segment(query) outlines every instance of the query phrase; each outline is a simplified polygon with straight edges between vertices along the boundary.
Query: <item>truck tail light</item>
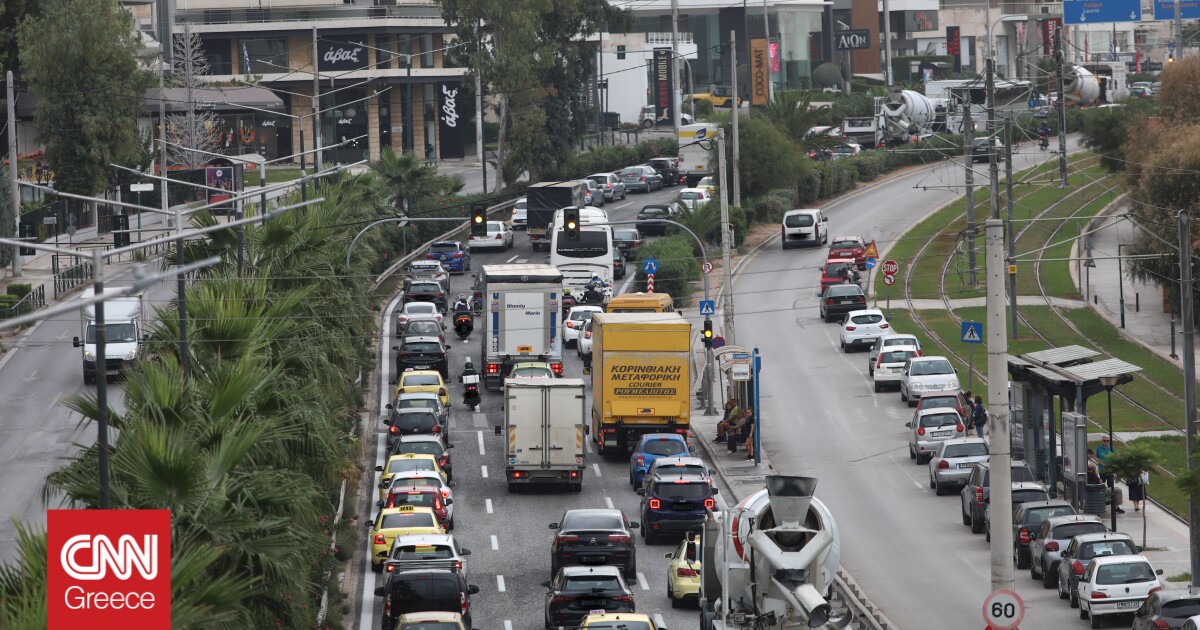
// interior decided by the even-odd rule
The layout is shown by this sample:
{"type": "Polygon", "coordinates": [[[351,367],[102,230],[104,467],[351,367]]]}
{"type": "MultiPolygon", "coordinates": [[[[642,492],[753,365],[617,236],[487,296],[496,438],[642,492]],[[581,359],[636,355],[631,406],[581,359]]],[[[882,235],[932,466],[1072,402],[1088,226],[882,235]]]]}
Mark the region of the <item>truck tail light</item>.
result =
{"type": "Polygon", "coordinates": [[[515,479],[521,479],[525,477],[525,473],[520,471],[514,471],[511,476],[515,479]]]}
{"type": "Polygon", "coordinates": [[[487,363],[485,369],[485,374],[499,374],[499,365],[494,363],[487,363]]]}
{"type": "Polygon", "coordinates": [[[564,368],[562,363],[551,363],[551,368],[555,375],[560,376],[564,373],[564,368]]]}

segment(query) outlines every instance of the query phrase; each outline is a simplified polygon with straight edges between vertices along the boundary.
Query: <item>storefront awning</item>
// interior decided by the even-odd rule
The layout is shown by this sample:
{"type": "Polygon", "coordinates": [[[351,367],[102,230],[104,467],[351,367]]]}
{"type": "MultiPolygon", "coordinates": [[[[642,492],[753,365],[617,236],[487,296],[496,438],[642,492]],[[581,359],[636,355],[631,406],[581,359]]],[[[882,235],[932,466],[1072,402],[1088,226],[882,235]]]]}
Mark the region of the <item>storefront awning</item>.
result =
{"type": "MultiPolygon", "coordinates": [[[[275,93],[266,88],[247,86],[245,87],[210,87],[194,89],[193,94],[196,109],[202,111],[233,112],[251,110],[259,110],[284,111],[284,103],[275,93]]],[[[188,96],[186,88],[180,87],[165,88],[161,93],[158,87],[146,91],[143,107],[147,114],[157,113],[160,95],[166,100],[166,109],[169,114],[187,111],[188,96]]]]}

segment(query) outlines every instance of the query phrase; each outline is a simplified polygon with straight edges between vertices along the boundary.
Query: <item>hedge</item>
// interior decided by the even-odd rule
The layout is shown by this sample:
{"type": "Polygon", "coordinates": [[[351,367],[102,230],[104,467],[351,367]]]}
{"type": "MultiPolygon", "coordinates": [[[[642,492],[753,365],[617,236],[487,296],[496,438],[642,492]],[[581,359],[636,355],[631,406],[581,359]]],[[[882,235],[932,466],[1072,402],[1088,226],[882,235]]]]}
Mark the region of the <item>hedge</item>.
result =
{"type": "Polygon", "coordinates": [[[32,285],[27,283],[23,283],[19,284],[10,284],[7,289],[7,294],[15,297],[19,300],[32,292],[32,285]]]}
{"type": "Polygon", "coordinates": [[[671,295],[677,307],[688,306],[690,302],[690,282],[699,278],[701,270],[699,258],[694,254],[695,244],[688,234],[678,234],[659,238],[637,250],[636,273],[634,291],[644,291],[646,286],[646,276],[640,263],[650,257],[656,258],[659,264],[658,270],[655,276],[655,291],[671,295]]]}

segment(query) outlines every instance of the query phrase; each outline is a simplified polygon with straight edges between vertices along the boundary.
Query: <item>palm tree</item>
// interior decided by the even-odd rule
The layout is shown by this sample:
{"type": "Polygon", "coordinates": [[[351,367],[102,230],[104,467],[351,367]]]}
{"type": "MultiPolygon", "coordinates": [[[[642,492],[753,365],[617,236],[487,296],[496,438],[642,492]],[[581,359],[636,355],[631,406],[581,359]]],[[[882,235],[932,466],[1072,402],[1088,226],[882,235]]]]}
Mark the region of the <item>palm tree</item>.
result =
{"type": "Polygon", "coordinates": [[[774,98],[767,103],[766,116],[773,125],[799,145],[807,153],[837,146],[839,142],[831,133],[833,129],[826,129],[816,133],[811,133],[821,119],[821,113],[817,110],[810,109],[813,94],[798,90],[781,90],[776,92],[774,98]]]}

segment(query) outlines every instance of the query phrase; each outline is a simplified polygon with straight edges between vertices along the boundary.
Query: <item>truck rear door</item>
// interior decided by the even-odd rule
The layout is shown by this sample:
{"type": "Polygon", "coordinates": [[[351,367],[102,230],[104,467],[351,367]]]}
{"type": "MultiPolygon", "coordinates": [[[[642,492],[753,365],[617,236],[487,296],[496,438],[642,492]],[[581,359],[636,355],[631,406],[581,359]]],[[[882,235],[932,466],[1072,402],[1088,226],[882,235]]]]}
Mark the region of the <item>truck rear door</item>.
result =
{"type": "Polygon", "coordinates": [[[547,295],[542,293],[511,292],[504,294],[501,324],[503,328],[500,352],[511,356],[524,355],[536,356],[547,353],[548,333],[546,329],[548,312],[547,295]]]}
{"type": "Polygon", "coordinates": [[[543,414],[544,410],[543,393],[538,387],[509,387],[507,391],[506,412],[509,468],[514,466],[524,468],[541,466],[544,458],[544,446],[543,414]]]}
{"type": "Polygon", "coordinates": [[[546,438],[544,443],[548,445],[543,462],[546,467],[558,469],[575,467],[583,464],[584,395],[582,389],[563,387],[550,387],[545,390],[544,407],[546,421],[544,431],[546,438]]]}

